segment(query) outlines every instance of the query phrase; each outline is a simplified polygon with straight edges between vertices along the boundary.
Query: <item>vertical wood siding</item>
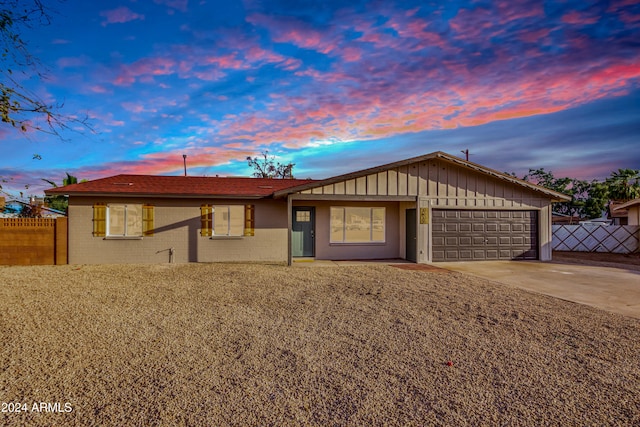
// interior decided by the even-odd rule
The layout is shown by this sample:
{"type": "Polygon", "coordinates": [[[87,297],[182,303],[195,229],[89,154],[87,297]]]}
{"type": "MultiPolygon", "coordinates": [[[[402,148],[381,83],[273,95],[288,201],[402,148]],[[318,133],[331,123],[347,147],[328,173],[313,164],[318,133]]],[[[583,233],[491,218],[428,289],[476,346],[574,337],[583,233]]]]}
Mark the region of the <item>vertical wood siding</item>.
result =
{"type": "Polygon", "coordinates": [[[548,204],[548,198],[527,189],[475,171],[437,159],[419,162],[344,181],[309,190],[303,191],[302,194],[310,194],[368,196],[419,196],[434,199],[432,206],[437,207],[466,208],[486,208],[513,209],[540,208],[548,204]]]}

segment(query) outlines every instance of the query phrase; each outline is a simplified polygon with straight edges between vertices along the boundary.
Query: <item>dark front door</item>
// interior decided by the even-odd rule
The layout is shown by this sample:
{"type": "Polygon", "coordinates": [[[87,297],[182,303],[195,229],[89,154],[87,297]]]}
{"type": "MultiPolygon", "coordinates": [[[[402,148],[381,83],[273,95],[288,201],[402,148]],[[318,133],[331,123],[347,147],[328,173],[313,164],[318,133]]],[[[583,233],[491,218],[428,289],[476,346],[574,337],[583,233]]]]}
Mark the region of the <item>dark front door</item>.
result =
{"type": "Polygon", "coordinates": [[[407,261],[417,262],[417,226],[416,209],[406,209],[406,253],[405,257],[407,261]]]}
{"type": "Polygon", "coordinates": [[[297,257],[313,257],[315,254],[314,250],[315,246],[315,208],[311,207],[293,207],[292,213],[293,217],[292,222],[292,256],[297,257]]]}

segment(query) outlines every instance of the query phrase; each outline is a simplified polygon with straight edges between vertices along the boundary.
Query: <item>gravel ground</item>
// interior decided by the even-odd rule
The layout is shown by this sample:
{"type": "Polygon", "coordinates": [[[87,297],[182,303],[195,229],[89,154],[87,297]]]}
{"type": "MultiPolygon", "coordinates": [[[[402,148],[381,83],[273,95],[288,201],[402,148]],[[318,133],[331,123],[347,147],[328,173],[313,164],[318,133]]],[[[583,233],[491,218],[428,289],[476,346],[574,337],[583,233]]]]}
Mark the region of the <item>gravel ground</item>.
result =
{"type": "Polygon", "coordinates": [[[565,426],[640,425],[640,321],[456,273],[404,270],[380,264],[318,268],[290,268],[274,265],[190,264],[170,265],[0,267],[0,425],[18,426],[275,425],[330,425],[565,426]]]}

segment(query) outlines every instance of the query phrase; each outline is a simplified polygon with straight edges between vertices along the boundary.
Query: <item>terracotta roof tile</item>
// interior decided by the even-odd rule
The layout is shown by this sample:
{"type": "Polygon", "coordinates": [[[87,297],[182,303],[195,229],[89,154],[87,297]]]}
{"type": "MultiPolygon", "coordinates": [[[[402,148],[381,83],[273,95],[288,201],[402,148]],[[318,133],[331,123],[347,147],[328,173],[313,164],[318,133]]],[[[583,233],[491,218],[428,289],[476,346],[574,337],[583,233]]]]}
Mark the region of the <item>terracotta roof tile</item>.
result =
{"type": "Polygon", "coordinates": [[[44,194],[51,195],[57,194],[74,195],[90,195],[95,194],[175,196],[195,196],[266,197],[271,195],[276,191],[313,182],[313,180],[255,178],[241,177],[216,177],[174,176],[128,175],[118,175],[46,190],[44,194]]]}

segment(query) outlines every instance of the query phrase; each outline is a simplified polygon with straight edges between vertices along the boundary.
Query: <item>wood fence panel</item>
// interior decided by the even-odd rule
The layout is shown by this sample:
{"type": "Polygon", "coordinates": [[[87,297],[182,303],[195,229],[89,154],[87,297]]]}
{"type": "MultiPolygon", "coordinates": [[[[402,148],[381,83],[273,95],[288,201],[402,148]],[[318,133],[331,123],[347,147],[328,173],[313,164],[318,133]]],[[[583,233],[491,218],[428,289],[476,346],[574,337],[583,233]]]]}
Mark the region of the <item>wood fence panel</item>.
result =
{"type": "Polygon", "coordinates": [[[600,252],[630,254],[640,250],[640,226],[613,226],[591,225],[553,225],[553,250],[562,251],[589,252],[600,252]]]}
{"type": "Polygon", "coordinates": [[[0,223],[0,265],[46,265],[67,264],[67,218],[1,218],[0,223]]]}
{"type": "Polygon", "coordinates": [[[55,243],[55,265],[61,265],[68,264],[68,217],[56,217],[55,235],[54,239],[55,243]]]}

